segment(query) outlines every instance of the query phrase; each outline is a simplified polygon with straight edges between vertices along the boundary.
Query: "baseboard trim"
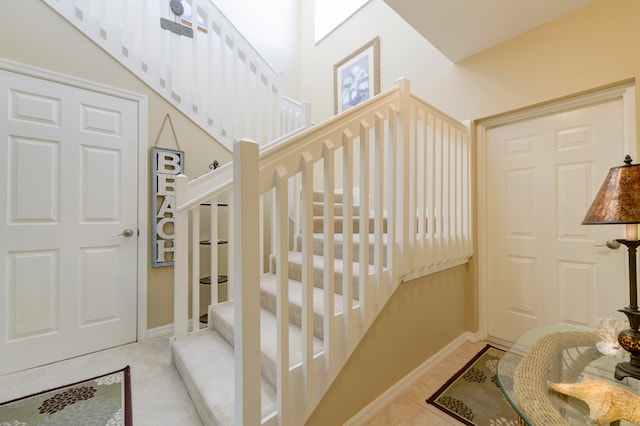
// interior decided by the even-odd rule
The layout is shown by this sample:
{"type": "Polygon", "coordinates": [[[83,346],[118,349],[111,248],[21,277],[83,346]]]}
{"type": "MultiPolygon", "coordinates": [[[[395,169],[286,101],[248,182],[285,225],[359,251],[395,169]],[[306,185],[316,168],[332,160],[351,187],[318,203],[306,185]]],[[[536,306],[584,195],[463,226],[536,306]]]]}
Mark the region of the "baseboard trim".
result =
{"type": "Polygon", "coordinates": [[[146,333],[146,339],[152,339],[156,338],[167,337],[173,335],[173,324],[169,324],[154,328],[148,329],[146,333]]]}
{"type": "Polygon", "coordinates": [[[350,426],[356,426],[363,425],[370,421],[376,415],[391,402],[399,397],[420,377],[427,371],[448,357],[467,341],[477,342],[481,339],[479,333],[465,332],[419,366],[392,386],[348,421],[344,424],[350,426]]]}
{"type": "MultiPolygon", "coordinates": [[[[154,328],[148,329],[146,333],[146,339],[151,339],[158,338],[169,337],[173,336],[174,332],[173,327],[173,323],[171,323],[166,325],[154,328]]],[[[190,319],[188,322],[188,330],[191,330],[191,326],[192,322],[190,319]]]]}

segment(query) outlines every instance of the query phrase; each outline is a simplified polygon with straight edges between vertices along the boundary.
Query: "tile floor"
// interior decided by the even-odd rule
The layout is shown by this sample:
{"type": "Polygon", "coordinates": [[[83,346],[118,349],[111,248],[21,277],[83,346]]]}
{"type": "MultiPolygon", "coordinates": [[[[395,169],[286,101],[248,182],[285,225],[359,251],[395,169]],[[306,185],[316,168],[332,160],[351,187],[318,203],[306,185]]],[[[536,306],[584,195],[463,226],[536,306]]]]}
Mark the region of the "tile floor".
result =
{"type": "Polygon", "coordinates": [[[476,343],[465,342],[458,351],[433,367],[418,379],[400,396],[379,412],[373,419],[368,422],[366,426],[388,426],[399,425],[422,426],[437,426],[464,425],[431,405],[427,404],[425,400],[434,393],[454,374],[458,371],[482,349],[488,342],[482,341],[476,343]]]}
{"type": "MultiPolygon", "coordinates": [[[[171,364],[168,338],[158,338],[119,347],[7,375],[0,376],[0,402],[28,394],[74,382],[121,368],[127,365],[131,366],[133,409],[133,419],[136,426],[155,425],[175,425],[198,426],[202,425],[175,367],[171,364]]],[[[484,346],[487,342],[465,342],[458,351],[424,374],[399,397],[380,411],[366,424],[370,426],[387,425],[414,425],[445,426],[462,424],[424,401],[461,368],[484,346]]]]}

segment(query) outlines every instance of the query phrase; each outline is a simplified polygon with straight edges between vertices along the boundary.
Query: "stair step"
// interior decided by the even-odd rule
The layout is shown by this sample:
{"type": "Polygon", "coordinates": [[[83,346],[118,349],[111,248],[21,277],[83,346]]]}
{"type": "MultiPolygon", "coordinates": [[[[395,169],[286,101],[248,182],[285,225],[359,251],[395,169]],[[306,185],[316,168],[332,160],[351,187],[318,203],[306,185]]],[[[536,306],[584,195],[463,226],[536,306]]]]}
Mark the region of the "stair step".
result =
{"type": "MultiPolygon", "coordinates": [[[[375,218],[371,217],[363,219],[359,217],[355,216],[352,222],[352,229],[354,233],[358,233],[360,229],[360,224],[364,222],[365,224],[368,220],[368,232],[373,234],[375,227],[375,218]]],[[[313,216],[313,233],[322,233],[324,228],[324,218],[313,216]]],[[[342,217],[334,217],[334,233],[343,233],[343,225],[344,221],[342,217]]],[[[384,217],[382,223],[383,233],[387,233],[387,219],[388,218],[384,217]]]]}
{"type": "MultiPolygon", "coordinates": [[[[233,349],[216,331],[204,330],[175,341],[172,347],[175,365],[202,420],[204,425],[234,425],[234,354],[233,349]]],[[[276,393],[275,389],[264,377],[261,381],[262,419],[277,410],[276,393]]]]}
{"type": "MultiPolygon", "coordinates": [[[[260,279],[261,295],[261,306],[275,315],[277,306],[277,283],[275,274],[263,274],[260,279]]],[[[294,280],[289,280],[289,322],[298,327],[302,327],[302,283],[294,280]]],[[[317,287],[313,287],[314,334],[319,339],[323,339],[324,296],[323,289],[317,287]]],[[[334,311],[336,315],[343,311],[343,299],[341,294],[334,294],[334,311]]]]}
{"type": "MultiPolygon", "coordinates": [[[[314,191],[313,194],[313,201],[316,202],[320,202],[320,203],[324,201],[324,193],[320,191],[314,191]]],[[[334,196],[334,202],[337,203],[343,203],[343,194],[341,193],[335,193],[334,196]]]]}
{"type": "MultiPolygon", "coordinates": [[[[313,204],[313,216],[323,217],[324,212],[324,201],[315,201],[313,204]]],[[[334,207],[334,216],[343,216],[345,209],[343,204],[335,202],[334,207]]],[[[354,205],[356,206],[352,206],[352,214],[357,217],[359,215],[360,209],[358,205],[354,205]]]]}
{"type": "MultiPolygon", "coordinates": [[[[325,239],[323,234],[319,233],[313,235],[313,254],[321,256],[324,252],[324,245],[325,239]]],[[[334,254],[336,259],[343,259],[343,234],[334,234],[334,254]]],[[[360,258],[360,235],[355,233],[352,237],[353,245],[353,262],[359,262],[360,258]]],[[[374,244],[374,234],[368,234],[369,246],[369,263],[374,264],[374,253],[375,249],[374,244]]],[[[386,267],[387,239],[387,234],[383,234],[383,254],[384,264],[386,267]]],[[[302,235],[298,234],[296,237],[297,245],[296,247],[302,247],[302,235]]]]}
{"type": "MultiPolygon", "coordinates": [[[[302,283],[302,253],[293,251],[288,253],[289,267],[289,278],[302,283]]],[[[313,255],[313,285],[319,288],[323,288],[323,278],[325,271],[325,264],[323,256],[313,255]]],[[[342,282],[343,278],[344,262],[340,259],[334,259],[334,278],[335,292],[339,294],[344,294],[342,282]]],[[[359,263],[353,262],[352,266],[353,274],[353,289],[354,299],[359,299],[359,263]]],[[[272,258],[272,271],[276,272],[275,259],[272,258]]],[[[373,273],[373,266],[369,265],[369,273],[373,273]]]]}
{"type": "MultiPolygon", "coordinates": [[[[260,308],[261,359],[262,376],[273,386],[276,387],[277,371],[277,321],[275,315],[267,310],[260,308]]],[[[230,301],[215,305],[210,306],[210,314],[212,318],[213,327],[231,346],[234,338],[234,302],[230,301]]],[[[302,332],[300,328],[289,323],[290,367],[300,363],[302,359],[302,332]]],[[[323,350],[323,344],[321,339],[313,338],[313,348],[314,356],[323,350]]]]}

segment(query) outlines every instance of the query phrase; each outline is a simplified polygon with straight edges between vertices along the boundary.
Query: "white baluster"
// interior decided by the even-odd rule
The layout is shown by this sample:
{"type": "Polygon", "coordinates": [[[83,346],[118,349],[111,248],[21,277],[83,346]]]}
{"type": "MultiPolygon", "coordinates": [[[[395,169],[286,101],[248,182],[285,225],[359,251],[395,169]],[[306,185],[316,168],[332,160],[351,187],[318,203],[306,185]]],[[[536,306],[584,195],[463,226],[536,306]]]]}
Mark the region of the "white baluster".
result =
{"type": "MultiPolygon", "coordinates": [[[[324,259],[323,288],[324,305],[323,320],[323,338],[325,366],[327,371],[331,371],[335,362],[335,354],[333,348],[334,339],[335,309],[335,277],[334,270],[335,262],[334,245],[335,239],[334,235],[335,221],[334,215],[335,211],[334,195],[335,191],[334,183],[335,165],[334,154],[335,148],[331,140],[326,140],[323,144],[323,156],[324,180],[323,184],[324,188],[323,211],[323,255],[324,259]]],[[[344,264],[347,268],[351,265],[344,264]]]]}
{"type": "MultiPolygon", "coordinates": [[[[174,338],[180,338],[185,337],[188,332],[188,257],[189,246],[188,245],[189,235],[188,231],[189,225],[189,213],[188,208],[177,210],[174,223],[174,234],[175,234],[174,247],[174,338]]],[[[180,206],[187,201],[187,188],[188,178],[183,174],[176,176],[175,182],[176,206],[180,206]]]]}
{"type": "Polygon", "coordinates": [[[353,282],[353,268],[348,266],[353,264],[353,192],[353,168],[354,164],[353,153],[353,134],[346,128],[342,133],[343,161],[343,167],[342,171],[343,177],[343,246],[342,250],[343,256],[343,279],[342,283],[343,301],[344,329],[343,333],[345,337],[344,345],[347,351],[351,351],[355,338],[355,314],[352,308],[354,299],[353,282]]]}
{"type": "Polygon", "coordinates": [[[218,276],[220,275],[218,261],[219,258],[218,235],[219,211],[217,197],[210,200],[211,205],[210,212],[210,272],[211,282],[210,295],[211,304],[214,305],[219,303],[219,293],[218,276]]]}
{"type": "Polygon", "coordinates": [[[288,407],[291,396],[289,365],[289,281],[288,276],[289,266],[288,261],[289,235],[288,198],[288,183],[287,174],[284,166],[280,166],[276,169],[275,182],[275,240],[277,295],[276,315],[278,324],[277,341],[277,406],[280,425],[287,425],[291,423],[288,407]]]}
{"type": "Polygon", "coordinates": [[[361,119],[359,131],[359,150],[360,156],[359,161],[360,165],[359,190],[359,255],[358,263],[359,271],[359,295],[361,324],[367,325],[371,318],[374,307],[371,298],[371,290],[369,284],[369,222],[370,218],[369,199],[370,145],[370,127],[368,122],[361,119]]]}
{"type": "Polygon", "coordinates": [[[375,115],[374,132],[374,155],[373,168],[374,172],[373,193],[373,215],[375,219],[374,226],[374,260],[376,292],[376,307],[382,306],[380,303],[383,285],[384,253],[384,226],[385,222],[384,203],[385,192],[384,187],[385,168],[384,161],[384,128],[385,120],[381,113],[375,115]]]}
{"type": "MultiPolygon", "coordinates": [[[[190,207],[191,219],[191,227],[192,231],[191,240],[192,265],[191,272],[192,316],[191,314],[192,331],[197,331],[199,328],[200,306],[200,215],[199,206],[190,207]]],[[[214,285],[213,276],[212,278],[212,286],[214,285]]]]}
{"type": "Polygon", "coordinates": [[[302,304],[302,363],[305,393],[305,401],[308,401],[309,394],[313,388],[314,373],[313,364],[313,284],[314,277],[313,256],[313,166],[312,157],[309,152],[302,153],[301,164],[302,192],[302,304]]]}

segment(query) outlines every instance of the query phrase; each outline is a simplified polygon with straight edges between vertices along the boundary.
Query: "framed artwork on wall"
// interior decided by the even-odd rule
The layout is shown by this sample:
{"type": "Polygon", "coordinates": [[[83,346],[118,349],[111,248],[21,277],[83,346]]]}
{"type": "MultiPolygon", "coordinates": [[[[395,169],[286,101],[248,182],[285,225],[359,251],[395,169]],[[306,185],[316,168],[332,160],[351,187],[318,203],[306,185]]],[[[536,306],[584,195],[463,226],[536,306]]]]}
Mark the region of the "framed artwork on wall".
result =
{"type": "Polygon", "coordinates": [[[339,62],[334,67],[334,107],[336,114],[347,110],[367,100],[380,93],[380,69],[379,36],[372,40],[339,62]]]}

